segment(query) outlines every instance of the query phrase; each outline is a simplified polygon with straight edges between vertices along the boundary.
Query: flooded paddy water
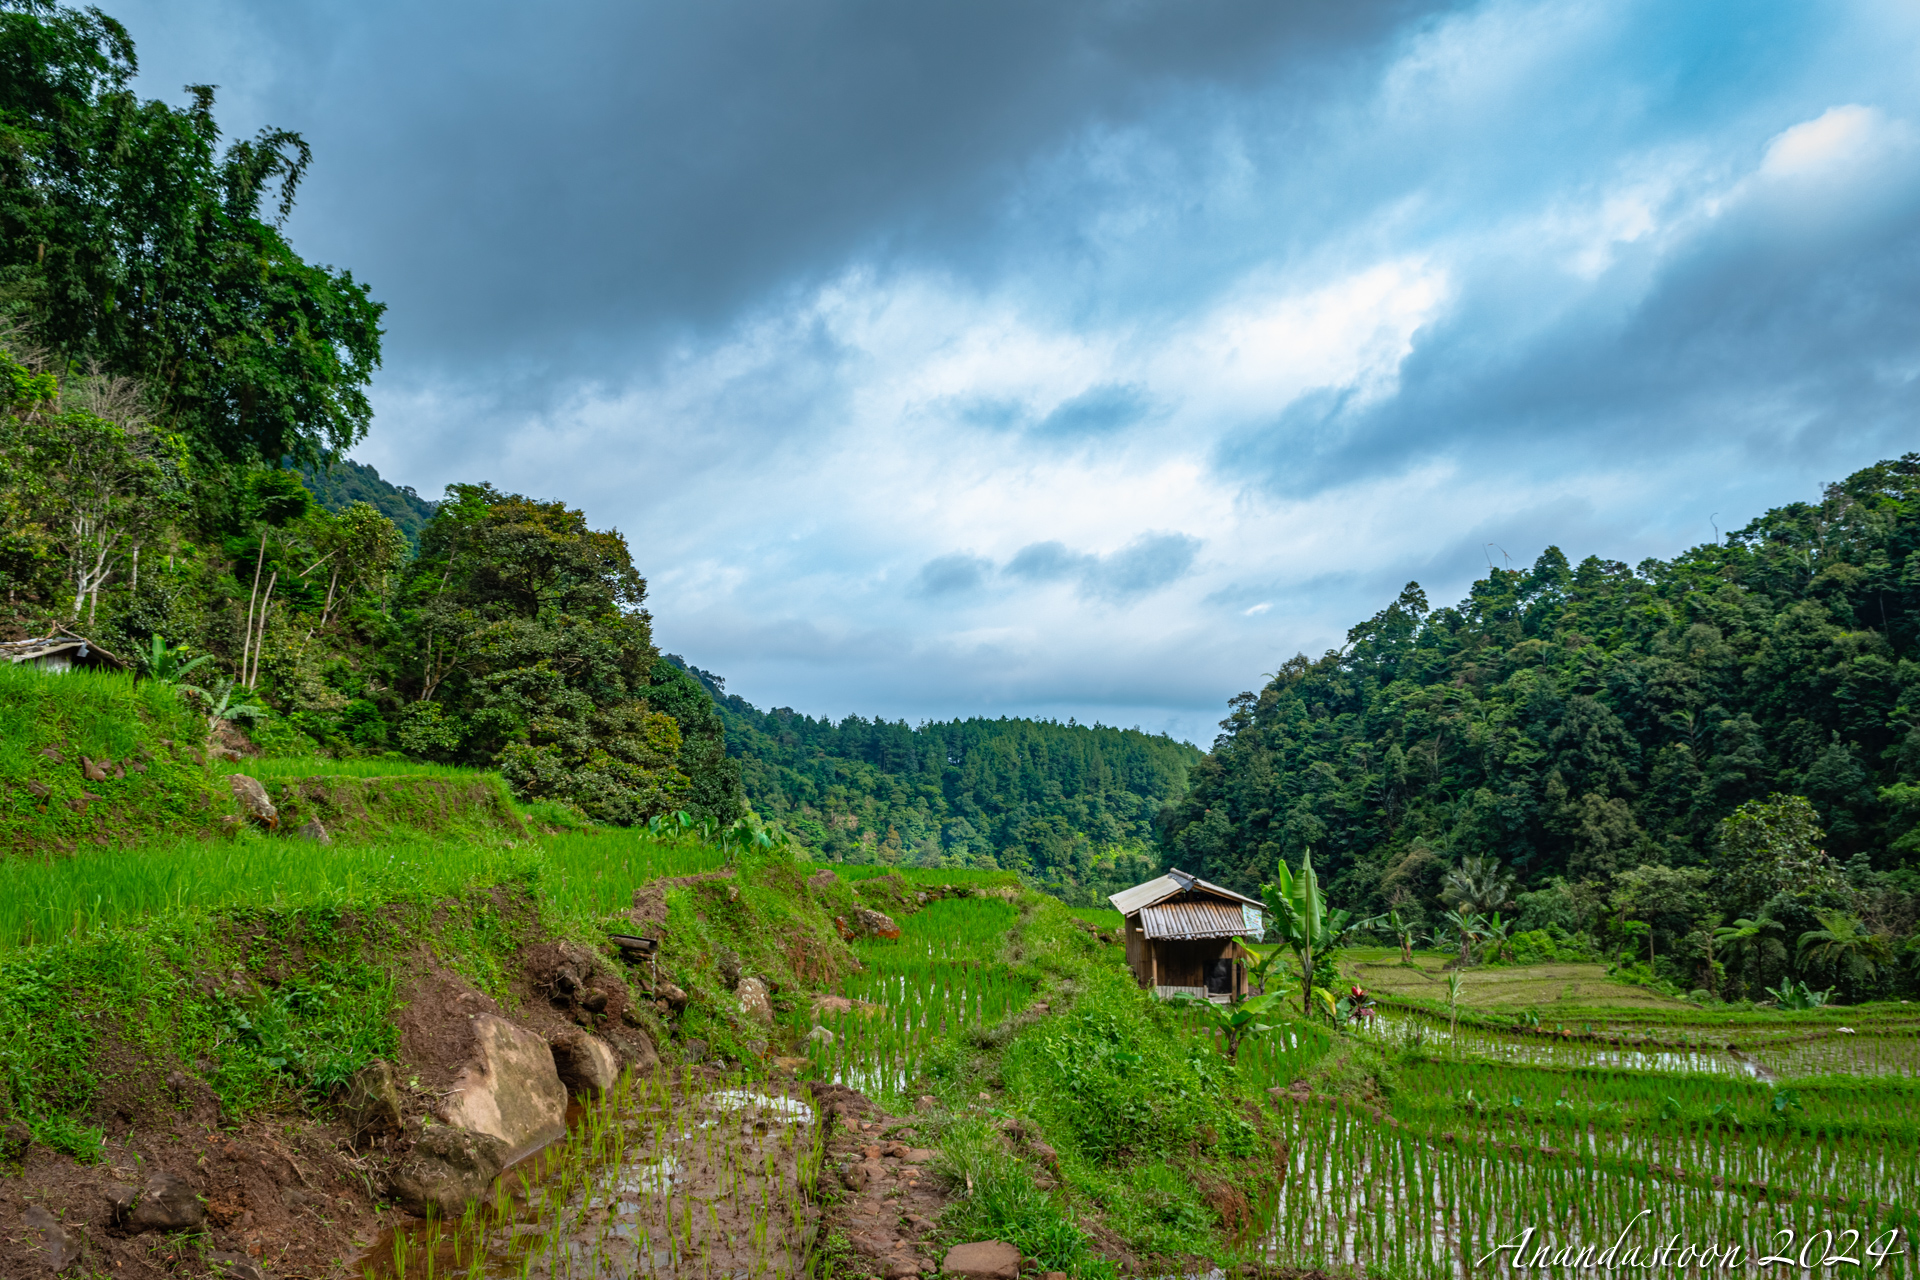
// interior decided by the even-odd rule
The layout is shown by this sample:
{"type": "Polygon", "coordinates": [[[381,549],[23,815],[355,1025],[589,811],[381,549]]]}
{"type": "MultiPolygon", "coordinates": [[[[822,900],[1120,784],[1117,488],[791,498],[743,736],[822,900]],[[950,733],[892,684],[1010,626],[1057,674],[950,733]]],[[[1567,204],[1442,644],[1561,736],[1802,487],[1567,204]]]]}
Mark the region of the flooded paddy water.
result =
{"type": "Polygon", "coordinates": [[[417,1222],[392,1231],[361,1260],[361,1271],[371,1280],[438,1280],[442,1277],[679,1277],[773,1278],[801,1274],[819,1211],[811,1201],[821,1154],[820,1126],[808,1101],[765,1083],[699,1074],[689,1069],[676,1077],[664,1072],[646,1080],[627,1076],[602,1100],[576,1110],[566,1137],[502,1173],[485,1202],[474,1203],[459,1220],[417,1222]]]}

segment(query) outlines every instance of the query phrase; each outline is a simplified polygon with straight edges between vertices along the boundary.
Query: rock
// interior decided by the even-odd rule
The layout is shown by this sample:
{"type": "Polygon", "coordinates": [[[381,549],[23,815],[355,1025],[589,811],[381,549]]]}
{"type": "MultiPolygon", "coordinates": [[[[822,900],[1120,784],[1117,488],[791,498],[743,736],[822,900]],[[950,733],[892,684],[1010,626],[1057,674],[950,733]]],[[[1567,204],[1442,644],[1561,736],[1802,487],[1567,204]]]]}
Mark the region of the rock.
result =
{"type": "Polygon", "coordinates": [[[298,829],[296,833],[299,837],[321,844],[330,845],[332,841],[331,836],[317,817],[310,820],[298,829]]]}
{"type": "Polygon", "coordinates": [[[278,827],[278,813],[264,787],[258,780],[243,774],[231,774],[229,778],[229,784],[235,799],[249,819],[270,830],[278,827]]]}
{"type": "Polygon", "coordinates": [[[692,1064],[698,1064],[706,1060],[708,1049],[707,1041],[698,1039],[688,1039],[683,1046],[683,1057],[686,1062],[692,1064]]]}
{"type": "Polygon", "coordinates": [[[135,1234],[151,1231],[169,1232],[197,1228],[205,1222],[205,1209],[193,1189],[179,1177],[163,1172],[155,1175],[139,1190],[124,1184],[110,1184],[108,1191],[115,1222],[135,1234]]]}
{"type": "Polygon", "coordinates": [[[807,878],[806,884],[808,888],[816,892],[824,892],[837,883],[839,878],[835,872],[829,869],[824,869],[807,878]]]}
{"type": "Polygon", "coordinates": [[[931,1270],[930,1266],[920,1259],[912,1256],[894,1257],[885,1264],[884,1275],[887,1280],[906,1280],[910,1277],[918,1276],[923,1270],[931,1270]]]}
{"type": "Polygon", "coordinates": [[[619,1051],[626,1066],[638,1075],[651,1075],[661,1065],[654,1043],[644,1031],[636,1031],[619,1038],[619,1051]]]}
{"type": "Polygon", "coordinates": [[[515,1156],[565,1133],[566,1090],[558,1076],[553,1053],[544,1038],[494,1014],[479,1014],[472,1018],[476,1053],[455,1079],[452,1091],[443,1104],[443,1118],[449,1125],[501,1139],[515,1156]]]}
{"type": "Polygon", "coordinates": [[[763,1039],[749,1039],[744,1041],[742,1046],[746,1054],[752,1059],[758,1060],[765,1058],[768,1048],[768,1042],[763,1039]]]}
{"type": "Polygon", "coordinates": [[[603,1013],[608,1005],[608,997],[605,992],[594,988],[587,988],[580,994],[580,1003],[583,1008],[592,1013],[603,1013]]]}
{"type": "Polygon", "coordinates": [[[855,915],[860,932],[874,937],[891,940],[898,939],[901,931],[898,925],[889,917],[880,912],[863,907],[856,909],[855,915]]]}
{"type": "Polygon", "coordinates": [[[32,1133],[26,1124],[18,1120],[12,1120],[0,1126],[0,1163],[17,1163],[23,1160],[32,1142],[32,1133]]]}
{"type": "Polygon", "coordinates": [[[864,1164],[852,1164],[842,1169],[840,1174],[843,1185],[849,1190],[857,1192],[864,1190],[867,1185],[869,1177],[868,1172],[864,1164]]]}
{"type": "Polygon", "coordinates": [[[918,1109],[925,1111],[933,1109],[937,1104],[937,1099],[932,1095],[920,1095],[917,1100],[918,1109]]]}
{"type": "Polygon", "coordinates": [[[42,1237],[41,1248],[50,1271],[59,1272],[79,1255],[79,1242],[65,1230],[56,1217],[42,1205],[31,1205],[21,1214],[21,1223],[23,1227],[40,1232],[42,1237]]]}
{"type": "Polygon", "coordinates": [[[461,1216],[469,1202],[485,1198],[491,1183],[513,1154],[508,1144],[496,1137],[449,1126],[427,1127],[390,1179],[394,1199],[410,1212],[420,1216],[435,1214],[449,1219],[461,1216]]]}
{"type": "Polygon", "coordinates": [[[662,982],[656,993],[673,1011],[678,1012],[685,1009],[690,999],[687,993],[672,983],[662,982]]]}
{"type": "Polygon", "coordinates": [[[1066,1272],[1045,1272],[1041,1280],[1069,1280],[1066,1272]]]}
{"type": "Polygon", "coordinates": [[[834,1033],[822,1026],[814,1026],[806,1038],[809,1042],[831,1047],[835,1040],[834,1033]]]}
{"type": "Polygon", "coordinates": [[[934,1158],[934,1152],[930,1149],[913,1148],[906,1150],[902,1158],[907,1164],[923,1164],[930,1163],[934,1158]]]}
{"type": "Polygon", "coordinates": [[[256,1261],[242,1253],[218,1252],[209,1252],[205,1256],[212,1273],[231,1277],[235,1280],[267,1280],[267,1274],[256,1261]]]}
{"type": "Polygon", "coordinates": [[[741,981],[741,960],[730,948],[722,947],[715,954],[716,969],[724,985],[730,990],[735,989],[741,981]]]}
{"type": "Polygon", "coordinates": [[[87,781],[97,782],[107,780],[109,774],[106,766],[110,766],[112,762],[98,763],[83,755],[81,758],[82,774],[87,781]]]}
{"type": "Polygon", "coordinates": [[[948,1251],[940,1268],[945,1275],[970,1280],[1017,1280],[1021,1254],[1015,1246],[1000,1241],[987,1241],[957,1245],[948,1251]]]}
{"type": "Polygon", "coordinates": [[[769,1026],[773,1020],[773,1012],[765,983],[755,976],[739,979],[737,988],[740,1010],[743,1016],[769,1026]]]}
{"type": "Polygon", "coordinates": [[[352,1127],[355,1141],[401,1132],[404,1123],[397,1080],[390,1064],[378,1060],[361,1069],[349,1080],[342,1116],[352,1127]]]}
{"type": "Polygon", "coordinates": [[[598,1037],[579,1030],[566,1030],[553,1037],[550,1043],[559,1078],[573,1097],[585,1099],[602,1097],[617,1084],[620,1068],[619,1059],[611,1047],[598,1037]]]}

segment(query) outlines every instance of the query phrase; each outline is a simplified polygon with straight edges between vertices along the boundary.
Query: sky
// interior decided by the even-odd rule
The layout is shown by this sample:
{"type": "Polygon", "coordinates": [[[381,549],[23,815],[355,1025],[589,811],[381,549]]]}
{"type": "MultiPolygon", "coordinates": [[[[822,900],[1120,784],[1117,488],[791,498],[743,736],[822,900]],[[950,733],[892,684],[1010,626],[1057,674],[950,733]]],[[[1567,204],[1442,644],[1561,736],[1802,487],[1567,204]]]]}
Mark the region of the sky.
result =
{"type": "Polygon", "coordinates": [[[389,306],[374,430],[352,455],[429,497],[459,480],[565,501],[626,535],[649,585],[656,639],[758,706],[907,719],[1036,714],[1165,731],[1207,746],[1228,700],[1299,651],[1318,656],[1417,579],[1436,603],[1456,601],[1489,565],[1528,564],[1547,546],[1629,562],[1675,554],[1915,444],[1920,326],[1920,8],[1908,3],[1147,0],[780,0],[316,3],[312,0],[103,0],[139,44],[142,93],[181,102],[185,83],[219,84],[218,119],[234,138],[271,123],[304,133],[316,155],[288,233],[305,258],[349,269],[389,306]]]}

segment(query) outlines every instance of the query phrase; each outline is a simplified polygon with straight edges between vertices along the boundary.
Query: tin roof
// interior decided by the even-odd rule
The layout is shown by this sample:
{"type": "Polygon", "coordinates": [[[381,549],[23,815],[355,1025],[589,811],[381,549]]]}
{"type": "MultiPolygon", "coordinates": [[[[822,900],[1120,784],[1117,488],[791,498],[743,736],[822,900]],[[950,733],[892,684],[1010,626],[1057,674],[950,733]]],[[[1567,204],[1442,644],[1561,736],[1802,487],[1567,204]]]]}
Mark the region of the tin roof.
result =
{"type": "Polygon", "coordinates": [[[1265,907],[1262,902],[1203,880],[1175,868],[1160,877],[1109,896],[1110,902],[1123,916],[1130,916],[1146,907],[1184,893],[1195,892],[1261,908],[1265,907]]]}
{"type": "Polygon", "coordinates": [[[1253,913],[1238,903],[1229,903],[1216,900],[1193,900],[1146,906],[1140,912],[1142,931],[1148,939],[1188,939],[1234,937],[1259,934],[1260,928],[1246,917],[1253,913]]]}
{"type": "Polygon", "coordinates": [[[16,641],[0,642],[0,656],[15,664],[66,654],[71,655],[73,660],[99,662],[124,669],[127,664],[107,651],[85,638],[62,630],[58,635],[16,641]]]}

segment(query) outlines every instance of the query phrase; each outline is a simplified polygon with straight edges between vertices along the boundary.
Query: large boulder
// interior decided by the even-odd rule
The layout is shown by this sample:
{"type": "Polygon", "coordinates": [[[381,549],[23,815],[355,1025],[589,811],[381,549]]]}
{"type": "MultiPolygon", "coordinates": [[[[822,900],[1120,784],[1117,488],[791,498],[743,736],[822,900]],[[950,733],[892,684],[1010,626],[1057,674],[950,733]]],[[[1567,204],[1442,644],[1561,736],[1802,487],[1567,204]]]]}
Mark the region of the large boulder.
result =
{"type": "Polygon", "coordinates": [[[764,981],[756,977],[747,977],[740,980],[737,988],[740,1010],[743,1016],[769,1026],[773,1020],[773,1012],[767,987],[764,981]]]}
{"type": "Polygon", "coordinates": [[[432,1126],[426,1129],[389,1179],[393,1198],[406,1210],[420,1216],[459,1217],[471,1201],[482,1200],[511,1155],[509,1145],[496,1137],[449,1126],[432,1126]]]}
{"type": "Polygon", "coordinates": [[[64,1269],[80,1255],[80,1242],[75,1236],[67,1232],[55,1215],[40,1205],[29,1205],[21,1214],[21,1226],[40,1233],[42,1258],[48,1270],[57,1273],[64,1269]]]}
{"type": "Polygon", "coordinates": [[[229,785],[235,799],[248,819],[268,829],[275,829],[278,825],[277,807],[272,803],[263,784],[248,775],[236,774],[229,775],[229,785]]]}
{"type": "Polygon", "coordinates": [[[863,907],[856,909],[855,915],[859,932],[869,936],[890,940],[899,938],[901,931],[898,925],[888,916],[878,911],[863,907]]]}
{"type": "Polygon", "coordinates": [[[515,1158],[564,1134],[567,1092],[559,1077],[553,1052],[544,1038],[494,1014],[478,1014],[472,1018],[475,1045],[474,1056],[456,1077],[449,1095],[442,1104],[442,1117],[449,1125],[496,1138],[505,1143],[515,1158]]]}
{"type": "Polygon", "coordinates": [[[363,1068],[349,1081],[342,1107],[342,1118],[351,1125],[356,1143],[400,1132],[403,1126],[403,1114],[398,1084],[392,1065],[377,1060],[363,1068]]]}
{"type": "Polygon", "coordinates": [[[997,1241],[959,1244],[948,1251],[940,1268],[945,1275],[970,1280],[1017,1280],[1021,1258],[1019,1249],[1010,1244],[997,1241]]]}
{"type": "Polygon", "coordinates": [[[617,1082],[620,1071],[620,1061],[613,1048],[600,1038],[576,1028],[569,1028],[552,1037],[550,1044],[559,1079],[573,1097],[590,1100],[605,1095],[617,1082]]]}
{"type": "Polygon", "coordinates": [[[114,1222],[129,1232],[135,1234],[152,1231],[170,1232],[196,1229],[204,1224],[206,1216],[204,1206],[190,1185],[174,1175],[163,1172],[153,1175],[140,1189],[124,1184],[111,1184],[108,1191],[114,1222]]]}

